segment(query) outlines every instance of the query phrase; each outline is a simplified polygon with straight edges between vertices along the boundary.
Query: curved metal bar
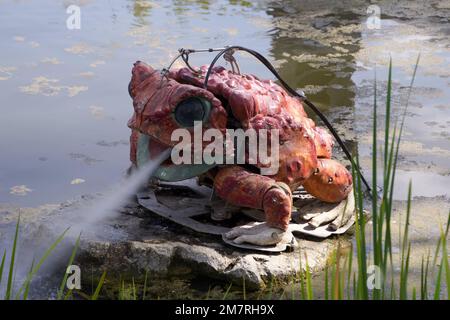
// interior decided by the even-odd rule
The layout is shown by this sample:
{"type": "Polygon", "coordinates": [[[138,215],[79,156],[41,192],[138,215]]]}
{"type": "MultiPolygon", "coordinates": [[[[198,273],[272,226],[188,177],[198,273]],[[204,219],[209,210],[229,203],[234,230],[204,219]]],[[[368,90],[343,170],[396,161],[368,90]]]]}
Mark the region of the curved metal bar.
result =
{"type": "Polygon", "coordinates": [[[240,46],[230,46],[225,48],[217,54],[211,63],[205,76],[205,79],[203,87],[207,90],[208,81],[212,71],[213,67],[220,57],[229,51],[234,50],[239,50],[247,52],[251,54],[267,67],[271,72],[278,80],[287,91],[294,96],[295,96],[303,100],[307,106],[318,116],[327,127],[330,131],[344,152],[346,156],[356,170],[359,174],[367,190],[371,193],[371,188],[362,174],[359,167],[355,163],[349,151],[344,143],[338,134],[329,121],[321,111],[311,102],[307,99],[305,95],[299,93],[291,87],[284,81],[270,62],[266,58],[256,51],[240,46]]]}
{"type": "Polygon", "coordinates": [[[190,65],[189,60],[189,53],[187,52],[183,52],[181,55],[181,57],[184,62],[189,69],[194,73],[198,74],[201,72],[198,70],[196,70],[190,65]]]}

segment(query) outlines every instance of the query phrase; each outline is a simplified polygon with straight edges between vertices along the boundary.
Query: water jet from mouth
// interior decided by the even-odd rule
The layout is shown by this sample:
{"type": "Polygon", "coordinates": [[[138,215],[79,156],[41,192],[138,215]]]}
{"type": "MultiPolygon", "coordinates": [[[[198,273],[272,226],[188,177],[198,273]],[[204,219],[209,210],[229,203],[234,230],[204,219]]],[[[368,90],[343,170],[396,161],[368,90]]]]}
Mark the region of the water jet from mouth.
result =
{"type": "Polygon", "coordinates": [[[146,165],[139,167],[139,170],[134,171],[118,188],[101,199],[91,207],[82,209],[76,214],[77,220],[76,222],[69,226],[71,235],[79,233],[96,226],[94,225],[99,222],[114,215],[114,213],[126,203],[130,196],[137,192],[140,187],[146,183],[149,178],[162,162],[166,160],[170,154],[170,150],[166,150],[155,159],[150,160],[146,165]]]}

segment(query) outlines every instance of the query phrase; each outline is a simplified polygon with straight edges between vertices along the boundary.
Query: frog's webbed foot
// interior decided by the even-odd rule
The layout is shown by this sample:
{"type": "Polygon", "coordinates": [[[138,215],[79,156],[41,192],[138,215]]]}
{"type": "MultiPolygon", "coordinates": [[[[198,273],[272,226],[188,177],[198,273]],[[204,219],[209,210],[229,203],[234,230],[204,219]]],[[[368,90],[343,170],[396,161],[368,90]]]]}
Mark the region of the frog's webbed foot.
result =
{"type": "Polygon", "coordinates": [[[241,226],[235,227],[230,231],[225,234],[225,237],[230,240],[233,239],[233,242],[237,244],[248,243],[261,246],[265,246],[277,244],[281,242],[288,242],[292,239],[292,235],[290,231],[284,231],[277,228],[271,227],[265,222],[254,222],[241,226]]]}
{"type": "Polygon", "coordinates": [[[291,192],[288,186],[268,177],[250,172],[239,166],[228,166],[220,169],[215,178],[214,183],[214,188],[218,196],[228,203],[234,206],[263,210],[265,215],[265,223],[254,223],[235,228],[225,235],[227,239],[234,239],[234,242],[241,244],[245,242],[256,245],[271,245],[280,243],[285,235],[289,236],[290,232],[286,232],[291,218],[292,198],[291,192]]]}

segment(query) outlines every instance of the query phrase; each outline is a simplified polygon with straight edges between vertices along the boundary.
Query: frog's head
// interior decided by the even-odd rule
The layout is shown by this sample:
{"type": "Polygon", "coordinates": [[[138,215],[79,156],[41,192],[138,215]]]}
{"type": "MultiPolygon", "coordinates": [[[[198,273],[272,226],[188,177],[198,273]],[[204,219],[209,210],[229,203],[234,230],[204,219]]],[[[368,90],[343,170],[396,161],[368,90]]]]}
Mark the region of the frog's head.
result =
{"type": "Polygon", "coordinates": [[[186,84],[179,83],[174,80],[162,76],[160,71],[155,70],[145,63],[139,61],[134,64],[132,71],[132,76],[129,86],[129,93],[133,100],[133,104],[135,113],[129,122],[129,126],[167,146],[174,146],[178,142],[170,140],[172,133],[177,129],[186,129],[193,134],[194,122],[202,122],[202,126],[203,130],[214,128],[222,130],[226,128],[227,114],[220,100],[213,95],[210,91],[201,88],[186,84]]]}
{"type": "MultiPolygon", "coordinates": [[[[209,91],[202,88],[180,83],[162,75],[160,71],[154,69],[145,63],[139,61],[134,64],[132,71],[132,77],[128,87],[130,96],[133,100],[134,114],[127,124],[135,133],[136,144],[138,135],[145,135],[148,142],[150,157],[156,156],[162,150],[179,145],[179,141],[173,139],[173,132],[178,129],[184,129],[187,134],[191,136],[190,143],[194,146],[194,123],[202,123],[202,137],[205,130],[212,128],[221,130],[225,130],[227,121],[227,114],[220,100],[209,91]]],[[[208,142],[203,142],[202,147],[206,146],[208,142]]]]}

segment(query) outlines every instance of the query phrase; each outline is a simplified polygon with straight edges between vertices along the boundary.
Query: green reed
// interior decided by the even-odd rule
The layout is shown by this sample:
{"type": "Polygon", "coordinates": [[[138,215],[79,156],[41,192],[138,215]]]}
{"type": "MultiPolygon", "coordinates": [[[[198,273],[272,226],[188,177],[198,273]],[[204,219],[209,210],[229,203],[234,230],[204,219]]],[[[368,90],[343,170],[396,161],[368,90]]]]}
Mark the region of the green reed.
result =
{"type": "MultiPolygon", "coordinates": [[[[340,268],[339,259],[333,259],[331,269],[331,277],[327,274],[331,266],[327,266],[325,273],[325,299],[329,298],[329,283],[332,287],[331,297],[341,299],[344,295],[335,293],[343,289],[341,285],[346,286],[347,299],[414,299],[418,297],[416,288],[409,288],[408,283],[412,250],[409,234],[412,198],[412,186],[409,182],[404,226],[399,234],[400,260],[398,283],[395,277],[395,267],[392,256],[392,244],[391,221],[393,209],[393,196],[399,149],[411,92],[415,79],[420,57],[419,54],[408,90],[405,106],[400,121],[395,120],[391,133],[392,59],[389,63],[386,99],[384,134],[384,143],[380,150],[383,156],[382,187],[381,198],[377,193],[378,155],[377,134],[377,113],[378,105],[376,76],[374,83],[374,97],[372,141],[372,193],[371,197],[372,249],[371,254],[367,246],[366,224],[367,220],[364,211],[364,203],[365,195],[362,189],[361,176],[353,169],[354,192],[356,203],[355,239],[356,247],[354,252],[358,264],[355,272],[351,265],[352,251],[348,256],[346,284],[339,279],[341,273],[333,271],[340,268]],[[381,285],[370,290],[367,284],[371,274],[367,269],[370,265],[378,266],[381,273],[381,285]]],[[[442,280],[444,276],[447,289],[447,298],[450,298],[450,275],[447,251],[447,240],[450,223],[450,212],[446,227],[442,232],[435,249],[434,260],[430,271],[430,255],[422,257],[419,294],[419,299],[428,299],[431,293],[429,287],[430,277],[435,274],[433,298],[438,300],[441,296],[442,280]],[[440,266],[434,271],[436,265],[440,266]]],[[[359,167],[359,156],[355,155],[355,162],[359,167]]]]}
{"type": "MultiPolygon", "coordinates": [[[[19,215],[15,228],[14,238],[11,250],[7,283],[4,295],[5,300],[15,299],[16,300],[21,299],[26,300],[28,297],[30,286],[32,280],[41,268],[44,263],[60,243],[63,239],[68,230],[67,228],[50,246],[43,254],[36,264],[34,258],[22,284],[16,292],[14,292],[14,282],[16,267],[17,251],[20,227],[20,215],[19,215]]],[[[5,266],[5,262],[8,250],[4,249],[0,265],[0,286],[3,278],[3,273],[5,266]]]]}

